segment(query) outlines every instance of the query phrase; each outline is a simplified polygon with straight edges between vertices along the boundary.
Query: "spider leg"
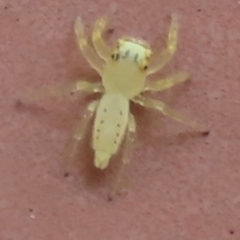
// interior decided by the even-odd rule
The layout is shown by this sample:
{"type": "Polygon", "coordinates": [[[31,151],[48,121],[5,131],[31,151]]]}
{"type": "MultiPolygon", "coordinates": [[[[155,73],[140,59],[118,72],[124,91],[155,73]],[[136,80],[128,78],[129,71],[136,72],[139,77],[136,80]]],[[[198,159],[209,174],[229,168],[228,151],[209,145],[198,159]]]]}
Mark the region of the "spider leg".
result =
{"type": "Polygon", "coordinates": [[[163,91],[167,89],[171,88],[174,86],[187,80],[189,80],[190,74],[187,72],[182,71],[180,72],[179,72],[172,74],[171,75],[166,77],[159,80],[152,80],[147,82],[145,87],[144,91],[163,91]]]}
{"type": "Polygon", "coordinates": [[[77,124],[74,135],[73,136],[68,145],[64,155],[65,155],[67,159],[74,159],[72,158],[76,155],[78,146],[80,141],[82,140],[85,135],[88,128],[87,127],[87,126],[89,122],[96,110],[99,104],[99,100],[93,100],[88,106],[84,113],[83,117],[80,122],[80,123],[77,124]]]}
{"type": "Polygon", "coordinates": [[[83,55],[92,68],[94,68],[101,76],[103,66],[103,62],[102,61],[91,46],[90,47],[86,36],[84,32],[84,25],[80,17],[77,17],[75,23],[75,27],[74,25],[75,32],[77,39],[78,44],[81,51],[83,55]]]}
{"type": "Polygon", "coordinates": [[[27,93],[25,98],[28,100],[33,101],[38,101],[46,98],[55,97],[59,97],[68,96],[80,91],[84,91],[90,93],[95,93],[100,92],[100,93],[104,92],[104,89],[101,83],[91,83],[87,81],[83,80],[79,80],[72,83],[68,83],[53,87],[44,87],[37,90],[31,90],[27,93]]]}
{"type": "Polygon", "coordinates": [[[121,191],[121,187],[122,189],[124,182],[122,181],[126,179],[126,171],[130,163],[131,155],[133,148],[134,143],[136,136],[136,123],[133,115],[130,112],[129,119],[127,133],[126,140],[124,144],[123,155],[121,162],[121,164],[116,180],[113,185],[111,189],[111,191],[109,197],[111,199],[117,194],[121,191]]]}
{"type": "Polygon", "coordinates": [[[95,23],[94,28],[92,34],[92,42],[97,53],[103,60],[107,61],[111,55],[111,51],[109,47],[106,44],[102,36],[103,33],[106,28],[107,22],[108,21],[104,18],[99,18],[95,23]]]}
{"type": "Polygon", "coordinates": [[[148,75],[155,73],[160,70],[170,61],[172,57],[175,53],[177,48],[178,35],[179,25],[176,13],[172,15],[172,20],[169,31],[168,35],[167,44],[167,48],[163,50],[159,53],[155,54],[153,54],[152,58],[150,61],[148,69],[148,75]]]}
{"type": "Polygon", "coordinates": [[[161,101],[149,98],[142,96],[138,96],[132,100],[134,102],[144,107],[155,109],[161,112],[166,116],[172,119],[181,123],[183,123],[189,126],[193,129],[200,132],[206,132],[205,128],[196,122],[186,117],[182,114],[175,110],[170,108],[166,104],[161,101]]]}

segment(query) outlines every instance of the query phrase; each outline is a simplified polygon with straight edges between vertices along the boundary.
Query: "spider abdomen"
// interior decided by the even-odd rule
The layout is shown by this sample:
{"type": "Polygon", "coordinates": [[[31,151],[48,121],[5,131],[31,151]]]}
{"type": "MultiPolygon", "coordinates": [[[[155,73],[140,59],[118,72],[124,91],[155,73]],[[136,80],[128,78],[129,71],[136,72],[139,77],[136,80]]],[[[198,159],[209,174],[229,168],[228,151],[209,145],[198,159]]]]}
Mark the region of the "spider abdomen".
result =
{"type": "Polygon", "coordinates": [[[123,139],[128,122],[129,112],[129,101],[124,95],[113,93],[107,93],[101,98],[96,114],[93,131],[93,148],[95,152],[95,158],[94,163],[97,168],[103,169],[107,167],[109,162],[110,157],[115,154],[118,150],[121,143],[123,139]]]}

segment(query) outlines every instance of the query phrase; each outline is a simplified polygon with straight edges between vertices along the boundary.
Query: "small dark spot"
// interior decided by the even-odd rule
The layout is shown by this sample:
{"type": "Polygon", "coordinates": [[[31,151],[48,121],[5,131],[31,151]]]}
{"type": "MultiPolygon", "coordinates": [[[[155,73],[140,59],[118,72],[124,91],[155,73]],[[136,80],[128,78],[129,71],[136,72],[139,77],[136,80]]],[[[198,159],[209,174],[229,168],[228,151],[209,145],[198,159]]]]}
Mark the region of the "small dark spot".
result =
{"type": "Polygon", "coordinates": [[[201,12],[201,9],[198,9],[197,12],[201,12]]]}
{"type": "Polygon", "coordinates": [[[120,128],[122,126],[120,124],[116,124],[118,125],[116,126],[120,128]]]}
{"type": "Polygon", "coordinates": [[[103,124],[104,122],[102,119],[100,123],[103,124]]]}
{"type": "Polygon", "coordinates": [[[120,56],[118,52],[115,57],[116,62],[118,59],[119,61],[120,56]]]}
{"type": "Polygon", "coordinates": [[[70,93],[71,97],[74,93],[72,90],[70,93]]]}
{"type": "Polygon", "coordinates": [[[115,59],[115,55],[113,53],[111,56],[112,59],[115,59]]]}
{"type": "Polygon", "coordinates": [[[234,230],[230,230],[229,232],[232,236],[235,232],[234,230]]]}
{"type": "Polygon", "coordinates": [[[7,9],[10,7],[6,6],[3,8],[7,10],[7,9]]]}
{"type": "Polygon", "coordinates": [[[103,111],[106,112],[107,112],[107,109],[105,107],[103,111]]]}
{"type": "Polygon", "coordinates": [[[69,177],[69,172],[65,172],[64,175],[64,177],[69,177]]]}
{"type": "Polygon", "coordinates": [[[202,136],[209,136],[210,132],[211,131],[204,131],[203,133],[202,131],[202,136]]]}
{"type": "Polygon", "coordinates": [[[146,70],[147,70],[148,66],[146,64],[146,67],[145,65],[143,69],[146,70]]]}
{"type": "Polygon", "coordinates": [[[117,141],[115,139],[114,144],[117,144],[117,141]]]}
{"type": "Polygon", "coordinates": [[[17,17],[16,21],[18,22],[19,20],[17,17]]]}
{"type": "Polygon", "coordinates": [[[113,202],[113,196],[112,195],[108,195],[107,200],[111,202],[112,200],[113,202]]]}
{"type": "Polygon", "coordinates": [[[100,131],[100,129],[97,129],[98,134],[100,131]]]}
{"type": "Polygon", "coordinates": [[[120,113],[121,117],[123,114],[123,112],[121,110],[120,113]]]}
{"type": "Polygon", "coordinates": [[[118,138],[120,135],[119,133],[116,134],[118,138]]]}
{"type": "Polygon", "coordinates": [[[29,212],[33,212],[33,209],[31,208],[28,209],[29,212]]]}
{"type": "Polygon", "coordinates": [[[138,58],[138,54],[136,54],[134,58],[134,61],[137,62],[138,58]]]}
{"type": "Polygon", "coordinates": [[[112,34],[114,32],[114,28],[110,28],[106,30],[107,35],[108,34],[112,34]]]}

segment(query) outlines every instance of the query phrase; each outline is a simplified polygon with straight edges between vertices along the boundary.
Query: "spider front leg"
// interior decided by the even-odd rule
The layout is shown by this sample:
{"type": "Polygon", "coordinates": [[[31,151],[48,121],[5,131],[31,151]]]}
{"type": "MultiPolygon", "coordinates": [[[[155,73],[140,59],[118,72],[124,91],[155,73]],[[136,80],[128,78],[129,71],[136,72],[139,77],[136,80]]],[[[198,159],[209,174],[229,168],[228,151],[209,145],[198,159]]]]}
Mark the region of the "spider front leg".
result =
{"type": "Polygon", "coordinates": [[[179,25],[176,13],[172,15],[172,20],[168,35],[167,44],[167,48],[163,50],[158,54],[153,54],[152,58],[150,61],[148,69],[148,75],[155,73],[160,70],[169,62],[176,51],[177,47],[179,25]]]}
{"type": "Polygon", "coordinates": [[[84,91],[90,93],[104,92],[104,89],[101,83],[91,83],[87,81],[83,80],[79,80],[72,83],[68,83],[60,85],[61,86],[51,87],[47,87],[36,90],[30,90],[28,94],[27,95],[27,99],[29,99],[35,101],[39,101],[39,100],[51,97],[58,97],[67,96],[80,91],[84,91]]]}
{"type": "Polygon", "coordinates": [[[91,66],[93,68],[101,75],[103,66],[103,62],[95,52],[93,48],[90,46],[89,45],[87,38],[84,32],[84,26],[80,17],[77,17],[75,23],[75,27],[74,25],[75,32],[77,39],[78,44],[81,51],[83,55],[91,66]]]}
{"type": "Polygon", "coordinates": [[[135,139],[136,127],[136,123],[133,115],[131,113],[129,116],[128,128],[127,131],[126,140],[124,144],[123,155],[121,162],[121,165],[117,176],[116,181],[113,186],[109,195],[109,199],[111,200],[115,195],[119,193],[121,189],[123,184],[123,180],[126,179],[126,176],[125,176],[128,165],[129,166],[131,158],[131,154],[132,152],[135,139]]]}
{"type": "Polygon", "coordinates": [[[206,132],[205,128],[196,122],[189,119],[177,111],[170,108],[164,103],[161,101],[160,101],[142,96],[138,96],[133,99],[133,102],[137,103],[142,106],[145,107],[155,109],[160,111],[166,116],[172,119],[181,123],[183,123],[191,127],[192,129],[202,133],[204,133],[206,132]]]}
{"type": "Polygon", "coordinates": [[[183,72],[178,72],[171,75],[165,78],[163,78],[159,80],[152,80],[147,82],[146,85],[144,89],[144,91],[162,91],[173,87],[174,86],[187,80],[189,80],[190,74],[187,72],[181,71],[183,72]]]}
{"type": "Polygon", "coordinates": [[[111,55],[111,50],[106,44],[102,36],[103,33],[106,28],[107,22],[107,20],[103,18],[99,18],[95,23],[94,28],[92,34],[92,42],[96,51],[101,58],[106,61],[108,60],[111,55]]]}

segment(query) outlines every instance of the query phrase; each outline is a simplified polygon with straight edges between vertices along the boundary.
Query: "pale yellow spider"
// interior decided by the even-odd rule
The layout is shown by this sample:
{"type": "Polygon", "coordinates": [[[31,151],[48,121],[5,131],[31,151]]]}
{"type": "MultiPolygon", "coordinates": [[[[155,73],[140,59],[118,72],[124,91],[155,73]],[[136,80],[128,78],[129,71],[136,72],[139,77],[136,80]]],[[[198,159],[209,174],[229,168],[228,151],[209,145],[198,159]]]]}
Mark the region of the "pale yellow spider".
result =
{"type": "Polygon", "coordinates": [[[197,123],[188,119],[179,113],[165,105],[163,102],[143,96],[142,93],[146,91],[156,92],[165,90],[185,81],[189,78],[189,73],[182,71],[171,75],[165,78],[154,81],[147,81],[148,76],[155,73],[160,70],[169,62],[176,51],[179,25],[177,20],[177,16],[173,14],[167,41],[167,47],[159,53],[153,53],[147,43],[137,39],[131,38],[118,39],[116,46],[112,49],[103,41],[102,34],[106,27],[106,20],[102,18],[96,21],[92,34],[92,41],[94,48],[89,45],[87,38],[84,32],[84,27],[80,17],[77,18],[75,24],[75,31],[77,38],[77,42],[83,55],[87,61],[99,74],[102,81],[98,83],[91,83],[87,81],[80,80],[75,82],[71,87],[64,90],[58,90],[57,95],[67,91],[71,92],[84,91],[91,93],[95,93],[99,92],[103,94],[100,100],[96,100],[90,103],[74,135],[74,143],[71,149],[74,149],[77,144],[83,137],[86,131],[87,124],[96,111],[93,129],[92,142],[92,147],[95,153],[94,162],[95,167],[102,170],[107,168],[111,157],[116,154],[126,134],[126,141],[124,147],[122,162],[124,166],[129,163],[136,127],[134,117],[130,111],[130,101],[139,104],[144,107],[155,109],[160,111],[165,115],[179,122],[186,123],[195,130],[200,131],[204,130],[197,123]]]}

